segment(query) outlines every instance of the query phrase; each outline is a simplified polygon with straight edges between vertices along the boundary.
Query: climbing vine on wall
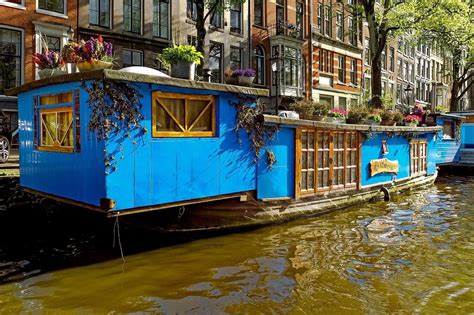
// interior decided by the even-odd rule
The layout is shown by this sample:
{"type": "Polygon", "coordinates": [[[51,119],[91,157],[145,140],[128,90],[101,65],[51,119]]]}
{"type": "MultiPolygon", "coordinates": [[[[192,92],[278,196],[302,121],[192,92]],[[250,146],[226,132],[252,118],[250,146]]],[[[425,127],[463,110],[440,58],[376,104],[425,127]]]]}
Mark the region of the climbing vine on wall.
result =
{"type": "MultiPolygon", "coordinates": [[[[264,124],[263,113],[264,107],[258,100],[255,105],[255,98],[249,97],[239,97],[239,101],[233,104],[236,108],[236,121],[234,130],[240,142],[239,132],[242,128],[249,137],[253,151],[254,151],[255,157],[254,161],[257,162],[260,155],[261,149],[265,147],[266,141],[273,139],[278,127],[264,124]]],[[[276,161],[275,154],[268,148],[266,151],[267,155],[267,162],[270,169],[276,161]]]]}
{"type": "MultiPolygon", "coordinates": [[[[88,85],[82,81],[82,86],[89,95],[88,102],[91,110],[90,119],[88,125],[89,130],[94,132],[99,140],[106,140],[110,138],[117,138],[119,145],[118,152],[123,153],[123,144],[126,139],[131,137],[131,132],[140,128],[143,133],[147,133],[146,129],[142,127],[141,123],[143,116],[140,111],[141,107],[140,100],[142,96],[136,87],[128,83],[117,81],[99,80],[95,80],[88,85]]],[[[116,152],[109,152],[105,151],[105,158],[104,163],[106,167],[106,175],[117,169],[116,152]]],[[[130,140],[135,144],[135,140],[130,140]]]]}

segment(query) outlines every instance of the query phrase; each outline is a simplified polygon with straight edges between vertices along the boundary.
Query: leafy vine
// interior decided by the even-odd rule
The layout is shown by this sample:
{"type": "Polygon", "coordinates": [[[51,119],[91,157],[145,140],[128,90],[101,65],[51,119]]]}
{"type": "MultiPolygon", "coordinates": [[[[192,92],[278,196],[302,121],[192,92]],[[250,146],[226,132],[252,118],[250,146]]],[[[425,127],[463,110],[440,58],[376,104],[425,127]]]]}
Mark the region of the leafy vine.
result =
{"type": "MultiPolygon", "coordinates": [[[[254,151],[255,157],[254,161],[257,162],[260,156],[260,152],[263,147],[265,147],[266,140],[273,139],[278,127],[264,124],[263,114],[264,106],[258,100],[254,106],[255,98],[251,97],[239,97],[239,102],[232,102],[236,109],[236,122],[234,130],[240,143],[241,141],[239,134],[240,129],[244,129],[249,137],[253,151],[254,151]]],[[[271,150],[267,148],[267,162],[270,169],[276,161],[275,156],[271,150]]]]}
{"type": "MultiPolygon", "coordinates": [[[[105,140],[115,137],[119,138],[119,152],[122,154],[119,159],[123,159],[123,144],[126,139],[131,137],[131,132],[140,128],[143,133],[147,133],[146,128],[142,127],[141,122],[144,118],[140,111],[141,107],[140,100],[142,96],[136,87],[125,82],[102,80],[95,80],[88,85],[83,81],[82,86],[89,95],[88,101],[91,111],[90,119],[88,125],[89,130],[94,132],[99,140],[105,140]]],[[[106,168],[106,174],[109,174],[117,169],[116,152],[105,152],[104,164],[106,168]]],[[[132,140],[132,144],[136,144],[136,140],[132,140]]]]}

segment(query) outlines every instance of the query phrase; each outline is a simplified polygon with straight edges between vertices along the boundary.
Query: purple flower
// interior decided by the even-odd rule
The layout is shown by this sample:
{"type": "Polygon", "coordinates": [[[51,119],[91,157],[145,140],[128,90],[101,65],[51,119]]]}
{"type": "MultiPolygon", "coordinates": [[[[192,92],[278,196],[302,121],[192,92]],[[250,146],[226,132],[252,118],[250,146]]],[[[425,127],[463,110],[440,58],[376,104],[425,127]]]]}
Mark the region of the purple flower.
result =
{"type": "Polygon", "coordinates": [[[113,46],[112,44],[108,42],[104,42],[104,46],[105,54],[108,56],[112,56],[113,50],[113,46]]]}
{"type": "Polygon", "coordinates": [[[249,77],[254,77],[256,73],[255,70],[248,68],[250,69],[237,69],[233,71],[231,76],[234,77],[242,77],[240,76],[249,77]]]}
{"type": "Polygon", "coordinates": [[[247,77],[255,77],[256,71],[252,69],[248,68],[250,69],[245,69],[244,72],[244,76],[247,77]]]}

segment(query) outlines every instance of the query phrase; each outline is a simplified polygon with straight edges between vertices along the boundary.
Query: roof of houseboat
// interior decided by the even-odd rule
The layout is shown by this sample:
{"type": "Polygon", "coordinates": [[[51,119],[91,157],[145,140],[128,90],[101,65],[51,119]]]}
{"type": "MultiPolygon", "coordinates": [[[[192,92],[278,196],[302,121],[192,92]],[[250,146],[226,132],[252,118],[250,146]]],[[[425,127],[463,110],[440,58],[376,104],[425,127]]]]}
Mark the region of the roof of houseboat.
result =
{"type": "Polygon", "coordinates": [[[108,80],[127,81],[141,83],[158,84],[186,88],[212,90],[226,92],[267,97],[269,93],[268,89],[264,89],[225,84],[204,82],[173,78],[163,77],[137,73],[125,72],[114,70],[105,69],[99,70],[61,75],[45,79],[33,81],[8,90],[5,93],[11,97],[30,90],[50,85],[87,80],[97,80],[104,79],[108,80]]]}

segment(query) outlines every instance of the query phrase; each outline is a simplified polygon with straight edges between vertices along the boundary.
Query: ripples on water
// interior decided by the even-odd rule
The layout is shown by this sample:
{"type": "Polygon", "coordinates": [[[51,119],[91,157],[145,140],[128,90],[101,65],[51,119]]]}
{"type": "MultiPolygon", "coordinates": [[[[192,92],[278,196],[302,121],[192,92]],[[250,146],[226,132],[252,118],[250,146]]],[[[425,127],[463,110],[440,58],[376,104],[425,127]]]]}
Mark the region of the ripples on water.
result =
{"type": "MultiPolygon", "coordinates": [[[[391,203],[376,202],[323,216],[260,229],[254,231],[194,241],[127,256],[125,266],[119,258],[91,265],[44,273],[0,286],[0,308],[6,313],[16,313],[22,310],[74,311],[79,313],[134,312],[143,311],[190,314],[233,313],[382,313],[391,312],[412,313],[473,313],[474,307],[474,178],[446,177],[439,179],[435,186],[405,194],[393,196],[391,203]]],[[[89,234],[87,242],[94,243],[89,234]]],[[[133,239],[137,244],[143,240],[133,239]]]]}

